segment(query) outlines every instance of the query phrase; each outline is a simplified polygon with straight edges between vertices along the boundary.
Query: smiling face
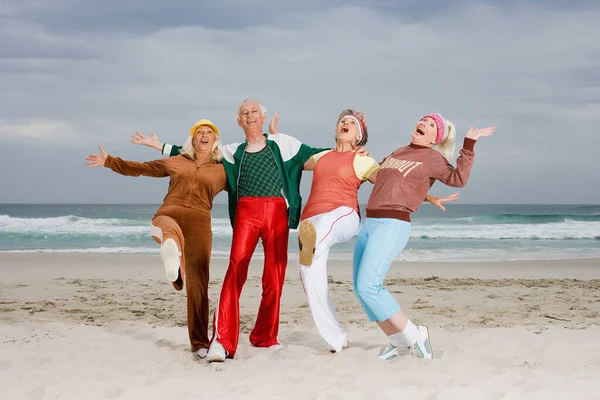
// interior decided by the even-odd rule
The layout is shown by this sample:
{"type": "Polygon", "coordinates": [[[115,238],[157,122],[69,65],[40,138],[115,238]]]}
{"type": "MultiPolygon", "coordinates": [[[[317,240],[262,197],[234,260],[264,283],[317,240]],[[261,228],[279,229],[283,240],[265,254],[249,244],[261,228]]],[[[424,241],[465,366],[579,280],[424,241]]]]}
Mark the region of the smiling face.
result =
{"type": "Polygon", "coordinates": [[[216,137],[216,136],[212,128],[206,125],[202,125],[196,129],[193,140],[194,148],[196,152],[207,153],[211,153],[216,137]]]}
{"type": "Polygon", "coordinates": [[[336,135],[337,141],[356,143],[360,135],[360,131],[361,129],[358,122],[355,117],[347,116],[343,116],[339,121],[336,128],[336,135]]]}
{"type": "Polygon", "coordinates": [[[431,147],[436,142],[437,134],[437,124],[431,117],[426,117],[417,123],[412,135],[412,143],[418,145],[427,147],[431,147]]]}
{"type": "Polygon", "coordinates": [[[262,132],[264,121],[265,123],[266,116],[262,114],[261,108],[259,104],[253,101],[249,101],[244,103],[240,106],[238,119],[238,123],[240,127],[242,127],[245,132],[262,132]]]}

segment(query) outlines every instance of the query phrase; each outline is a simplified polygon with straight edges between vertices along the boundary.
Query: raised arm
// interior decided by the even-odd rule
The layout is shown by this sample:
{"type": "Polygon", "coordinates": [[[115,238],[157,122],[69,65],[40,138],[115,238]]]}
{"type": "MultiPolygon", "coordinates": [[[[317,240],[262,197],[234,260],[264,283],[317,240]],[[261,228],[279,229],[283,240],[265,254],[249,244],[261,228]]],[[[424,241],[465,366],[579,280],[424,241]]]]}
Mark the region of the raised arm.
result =
{"type": "Polygon", "coordinates": [[[165,143],[160,142],[156,134],[152,133],[150,138],[140,133],[136,132],[130,139],[131,143],[140,145],[144,145],[158,150],[164,155],[173,156],[179,155],[181,151],[182,146],[173,145],[165,143]]]}
{"type": "Polygon", "coordinates": [[[327,149],[314,148],[303,143],[294,137],[280,133],[277,129],[277,125],[280,119],[279,113],[275,112],[269,126],[269,139],[275,141],[280,148],[283,160],[286,162],[293,159],[294,161],[303,164],[303,170],[311,171],[314,170],[316,163],[312,156],[327,149]]]}
{"type": "Polygon", "coordinates": [[[89,155],[86,159],[86,165],[91,168],[99,167],[103,166],[110,169],[122,175],[131,176],[140,176],[140,175],[152,177],[164,177],[168,176],[165,160],[158,160],[146,162],[140,162],[123,160],[120,158],[111,156],[100,146],[100,154],[95,154],[89,155]]]}
{"type": "Polygon", "coordinates": [[[271,121],[269,125],[269,133],[273,135],[275,135],[278,133],[277,129],[277,125],[279,121],[279,116],[278,112],[275,112],[271,121]]]}
{"type": "Polygon", "coordinates": [[[474,159],[474,148],[477,138],[482,137],[490,136],[496,131],[495,126],[481,129],[470,128],[465,138],[464,143],[459,155],[456,168],[451,165],[445,158],[441,157],[438,162],[432,165],[431,177],[451,187],[464,187],[468,180],[474,159]]]}

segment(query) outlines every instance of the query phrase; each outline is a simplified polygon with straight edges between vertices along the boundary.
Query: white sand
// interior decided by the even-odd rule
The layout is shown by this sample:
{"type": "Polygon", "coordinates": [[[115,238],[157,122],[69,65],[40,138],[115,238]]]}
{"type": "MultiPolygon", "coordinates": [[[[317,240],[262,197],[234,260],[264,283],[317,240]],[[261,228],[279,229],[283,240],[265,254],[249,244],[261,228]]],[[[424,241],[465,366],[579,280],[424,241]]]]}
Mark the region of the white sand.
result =
{"type": "MultiPolygon", "coordinates": [[[[236,359],[216,365],[197,360],[190,354],[185,319],[185,293],[175,292],[165,280],[158,255],[0,254],[0,399],[152,399],[245,398],[276,399],[365,399],[380,398],[445,399],[554,398],[593,399],[600,397],[600,259],[489,263],[407,263],[393,266],[387,285],[413,320],[430,326],[436,359],[429,361],[405,357],[383,362],[376,357],[386,338],[367,320],[351,290],[351,266],[347,261],[330,264],[331,288],[342,322],[347,326],[351,348],[332,356],[317,355],[325,346],[314,328],[293,260],[290,264],[282,304],[280,335],[283,346],[278,349],[261,349],[250,347],[247,336],[252,326],[260,296],[260,261],[254,264],[241,301],[242,334],[236,359]]],[[[213,308],[227,263],[223,261],[214,261],[210,293],[213,308]]]]}

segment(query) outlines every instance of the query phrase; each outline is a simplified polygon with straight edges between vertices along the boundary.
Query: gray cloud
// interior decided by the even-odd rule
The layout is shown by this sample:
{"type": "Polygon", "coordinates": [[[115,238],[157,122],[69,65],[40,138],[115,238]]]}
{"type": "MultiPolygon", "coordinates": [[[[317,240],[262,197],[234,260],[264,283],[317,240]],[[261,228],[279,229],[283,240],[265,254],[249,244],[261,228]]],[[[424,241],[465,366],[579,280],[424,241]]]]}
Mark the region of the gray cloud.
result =
{"type": "MultiPolygon", "coordinates": [[[[220,6],[175,2],[170,10],[158,2],[144,2],[143,6],[127,2],[119,11],[109,2],[97,2],[98,13],[93,2],[66,0],[51,8],[41,2],[9,3],[9,12],[0,8],[3,21],[27,21],[31,30],[21,29],[17,42],[5,39],[0,67],[0,144],[4,150],[0,168],[43,160],[45,167],[36,173],[15,172],[1,177],[0,202],[61,201],[160,202],[166,186],[151,179],[122,178],[103,170],[87,171],[82,160],[101,143],[112,153],[137,160],[160,157],[155,151],[130,145],[127,140],[133,131],[156,132],[162,140],[181,144],[191,123],[204,116],[218,123],[225,142],[241,140],[242,135],[233,117],[239,101],[248,95],[261,99],[269,110],[282,113],[281,130],[316,146],[331,145],[335,118],[341,109],[350,106],[366,110],[371,133],[369,149],[379,159],[409,140],[413,124],[425,112],[440,111],[457,124],[461,138],[469,126],[498,125],[497,135],[478,144],[476,165],[469,185],[460,191],[462,200],[469,203],[534,202],[600,202],[600,188],[592,184],[600,171],[595,153],[599,140],[593,127],[600,123],[600,45],[597,41],[600,6],[583,1],[568,9],[561,3],[440,2],[423,11],[417,2],[374,2],[366,9],[357,2],[329,4],[326,9],[318,3],[254,2],[232,13],[235,2],[219,2],[220,6]],[[52,183],[57,180],[71,182],[68,192],[52,183]]],[[[370,187],[361,188],[361,201],[367,200],[370,187]]],[[[434,193],[453,192],[437,183],[434,193]]],[[[302,187],[306,197],[310,181],[308,173],[302,187]]]]}

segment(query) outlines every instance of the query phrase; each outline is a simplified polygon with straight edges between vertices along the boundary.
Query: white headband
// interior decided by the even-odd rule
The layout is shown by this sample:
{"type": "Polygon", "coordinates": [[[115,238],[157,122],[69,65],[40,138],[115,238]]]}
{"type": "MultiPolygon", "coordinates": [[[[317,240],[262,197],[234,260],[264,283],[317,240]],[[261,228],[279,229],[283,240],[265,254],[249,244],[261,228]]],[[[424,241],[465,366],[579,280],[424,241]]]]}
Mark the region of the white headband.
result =
{"type": "Polygon", "coordinates": [[[359,134],[358,141],[359,143],[362,139],[363,135],[363,124],[360,120],[359,118],[354,115],[345,115],[340,121],[345,118],[348,117],[352,118],[357,122],[359,129],[359,134]]]}

